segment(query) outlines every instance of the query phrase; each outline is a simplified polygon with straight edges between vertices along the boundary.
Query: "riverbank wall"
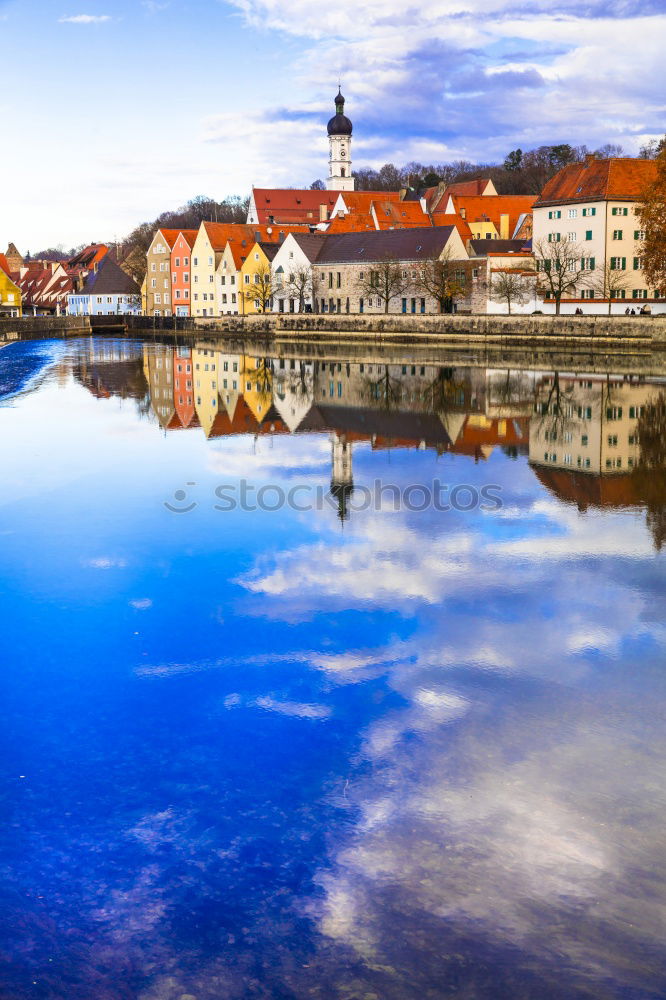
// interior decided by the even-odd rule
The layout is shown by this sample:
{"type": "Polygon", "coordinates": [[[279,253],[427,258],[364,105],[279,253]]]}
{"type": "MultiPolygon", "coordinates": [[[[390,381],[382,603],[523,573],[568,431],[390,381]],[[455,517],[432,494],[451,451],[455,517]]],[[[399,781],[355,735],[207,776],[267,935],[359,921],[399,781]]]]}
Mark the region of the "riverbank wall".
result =
{"type": "Polygon", "coordinates": [[[54,317],[44,316],[40,317],[0,318],[0,342],[5,342],[17,340],[58,338],[68,336],[78,336],[91,333],[91,327],[88,317],[54,317]]]}
{"type": "Polygon", "coordinates": [[[129,331],[173,330],[203,334],[208,338],[264,335],[278,339],[289,338],[384,341],[389,342],[412,343],[435,341],[439,342],[476,344],[492,341],[541,344],[584,342],[598,344],[624,342],[666,349],[666,317],[534,316],[386,316],[338,315],[332,316],[271,314],[244,317],[230,316],[216,319],[200,318],[178,319],[171,318],[132,317],[127,320],[129,331]]]}
{"type": "Polygon", "coordinates": [[[430,343],[471,345],[495,343],[545,347],[567,344],[601,347],[623,344],[666,351],[666,316],[645,317],[569,316],[442,316],[269,314],[243,317],[191,318],[133,316],[125,317],[28,317],[17,319],[0,319],[0,341],[54,337],[80,336],[95,333],[125,335],[155,333],[173,333],[214,339],[267,337],[278,340],[337,341],[407,344],[430,343]]]}

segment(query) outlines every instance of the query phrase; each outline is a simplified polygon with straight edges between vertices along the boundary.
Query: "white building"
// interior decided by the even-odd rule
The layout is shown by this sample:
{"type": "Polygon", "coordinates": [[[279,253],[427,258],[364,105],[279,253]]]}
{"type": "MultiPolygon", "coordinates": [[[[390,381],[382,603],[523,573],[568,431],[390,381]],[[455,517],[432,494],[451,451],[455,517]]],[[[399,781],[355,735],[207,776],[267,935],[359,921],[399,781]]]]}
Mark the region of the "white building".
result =
{"type": "MultiPolygon", "coordinates": [[[[581,162],[564,167],[546,185],[533,207],[533,247],[567,240],[579,247],[583,265],[577,287],[562,298],[561,312],[572,314],[578,307],[585,313],[608,313],[610,299],[611,314],[623,314],[632,307],[636,312],[648,305],[651,312],[666,312],[666,289],[648,289],[644,278],[641,253],[644,234],[640,229],[639,209],[642,193],[657,175],[655,161],[632,158],[599,159],[592,155],[581,162]],[[603,276],[607,267],[615,274],[610,283],[610,296],[604,294],[603,276]]],[[[555,312],[555,301],[546,299],[538,306],[546,312],[555,312]]]]}
{"type": "Polygon", "coordinates": [[[325,240],[324,236],[313,234],[289,234],[279,248],[272,263],[273,312],[294,313],[302,310],[309,312],[313,310],[312,266],[322,250],[325,240]]]}

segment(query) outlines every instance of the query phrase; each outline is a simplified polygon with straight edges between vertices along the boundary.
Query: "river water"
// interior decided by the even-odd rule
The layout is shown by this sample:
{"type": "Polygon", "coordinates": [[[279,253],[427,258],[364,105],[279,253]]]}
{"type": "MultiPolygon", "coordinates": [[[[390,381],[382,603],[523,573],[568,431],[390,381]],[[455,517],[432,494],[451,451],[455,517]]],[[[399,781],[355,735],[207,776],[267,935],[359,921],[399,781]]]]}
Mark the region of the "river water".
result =
{"type": "Polygon", "coordinates": [[[666,735],[664,729],[666,646],[666,371],[571,362],[569,368],[483,367],[420,351],[405,356],[319,347],[298,352],[273,346],[149,343],[104,338],[8,344],[0,350],[1,557],[0,994],[4,1000],[219,1000],[223,998],[337,998],[341,1000],[661,998],[666,994],[666,735]]]}

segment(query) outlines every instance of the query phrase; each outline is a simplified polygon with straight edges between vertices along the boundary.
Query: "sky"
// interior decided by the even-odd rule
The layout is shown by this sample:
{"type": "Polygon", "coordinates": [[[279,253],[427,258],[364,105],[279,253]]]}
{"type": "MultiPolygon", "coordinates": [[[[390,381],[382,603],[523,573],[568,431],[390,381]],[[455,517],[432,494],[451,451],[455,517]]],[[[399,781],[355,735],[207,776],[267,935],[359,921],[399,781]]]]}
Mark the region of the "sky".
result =
{"type": "Polygon", "coordinates": [[[663,85],[663,39],[666,35],[666,0],[522,0],[438,0],[411,7],[402,0],[338,0],[328,8],[305,0],[11,0],[0,0],[0,44],[4,85],[0,94],[0,253],[11,240],[21,252],[123,238],[134,226],[201,194],[219,199],[232,194],[247,195],[253,186],[307,186],[327,173],[326,125],[340,78],[354,128],[352,155],[355,167],[465,159],[501,161],[509,150],[559,142],[597,146],[613,141],[634,155],[643,142],[666,132],[666,100],[663,85]]]}

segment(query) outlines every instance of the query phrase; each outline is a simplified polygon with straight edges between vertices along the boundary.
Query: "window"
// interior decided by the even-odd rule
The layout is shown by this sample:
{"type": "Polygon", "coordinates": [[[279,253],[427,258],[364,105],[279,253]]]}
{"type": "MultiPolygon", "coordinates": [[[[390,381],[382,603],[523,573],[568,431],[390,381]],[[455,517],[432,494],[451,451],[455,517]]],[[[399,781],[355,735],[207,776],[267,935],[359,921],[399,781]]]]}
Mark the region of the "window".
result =
{"type": "Polygon", "coordinates": [[[155,299],[155,303],[157,304],[161,304],[161,295],[160,293],[156,293],[154,297],[155,299]]]}
{"type": "Polygon", "coordinates": [[[613,233],[613,237],[612,235],[613,240],[622,240],[623,238],[623,231],[621,230],[614,230],[613,233]]]}
{"type": "Polygon", "coordinates": [[[337,272],[336,279],[336,287],[339,288],[341,287],[341,272],[337,272]]]}
{"type": "Polygon", "coordinates": [[[591,241],[593,237],[593,233],[592,230],[586,230],[585,236],[585,240],[587,241],[591,241]]]}
{"type": "Polygon", "coordinates": [[[611,270],[626,270],[626,257],[621,257],[615,256],[610,259],[611,266],[611,270]]]}
{"type": "Polygon", "coordinates": [[[634,240],[641,240],[639,241],[645,240],[646,236],[646,234],[645,230],[635,230],[633,236],[634,234],[634,240]]]}
{"type": "Polygon", "coordinates": [[[567,240],[570,242],[576,242],[577,240],[577,234],[572,231],[567,233],[567,240]]]}
{"type": "Polygon", "coordinates": [[[189,266],[189,259],[188,257],[184,257],[183,260],[183,266],[185,267],[189,266]]]}
{"type": "Polygon", "coordinates": [[[153,262],[151,265],[151,271],[154,272],[156,271],[156,264],[153,262]]]}
{"type": "Polygon", "coordinates": [[[606,419],[609,421],[622,419],[623,412],[622,407],[615,406],[613,407],[608,407],[606,411],[606,419]]]}
{"type": "Polygon", "coordinates": [[[589,207],[587,208],[583,208],[582,210],[582,214],[584,217],[587,216],[595,216],[596,214],[596,207],[589,207]]]}
{"type": "Polygon", "coordinates": [[[156,279],[154,278],[152,279],[151,280],[151,288],[156,288],[156,279]]]}
{"type": "Polygon", "coordinates": [[[632,298],[637,299],[647,299],[648,295],[646,289],[634,289],[632,292],[632,298]]]}
{"type": "Polygon", "coordinates": [[[582,257],[581,260],[581,270],[588,270],[590,271],[595,270],[596,262],[595,257],[582,257]]]}
{"type": "Polygon", "coordinates": [[[247,285],[251,284],[250,283],[250,276],[247,274],[245,274],[244,277],[244,283],[247,285]]]}
{"type": "Polygon", "coordinates": [[[577,218],[578,212],[579,211],[575,208],[570,208],[567,212],[567,216],[570,220],[571,219],[577,218]]]}
{"type": "Polygon", "coordinates": [[[183,275],[183,279],[184,283],[189,283],[189,272],[184,272],[183,275]]]}
{"type": "Polygon", "coordinates": [[[558,232],[553,232],[548,234],[548,242],[559,242],[561,238],[561,234],[558,232]]]}
{"type": "Polygon", "coordinates": [[[643,257],[633,257],[633,270],[643,270],[643,257]]]}
{"type": "Polygon", "coordinates": [[[614,216],[628,216],[628,207],[613,207],[611,210],[611,214],[614,216]]]}
{"type": "Polygon", "coordinates": [[[551,219],[560,219],[561,217],[561,210],[551,210],[548,214],[548,218],[551,219]]]}
{"type": "Polygon", "coordinates": [[[208,266],[213,266],[214,262],[214,260],[212,256],[209,256],[208,259],[208,266]]]}
{"type": "Polygon", "coordinates": [[[610,299],[625,299],[626,295],[625,289],[617,289],[615,290],[611,290],[610,295],[610,299]]]}
{"type": "Polygon", "coordinates": [[[180,266],[180,259],[181,258],[177,257],[175,259],[175,266],[178,267],[180,266]]]}
{"type": "Polygon", "coordinates": [[[595,299],[595,293],[594,289],[581,289],[580,295],[581,299],[595,299]]]}
{"type": "Polygon", "coordinates": [[[583,446],[587,446],[588,444],[588,435],[582,435],[581,438],[581,445],[583,446]]]}
{"type": "Polygon", "coordinates": [[[609,447],[616,447],[618,443],[618,439],[617,435],[608,435],[607,442],[609,447]]]}

